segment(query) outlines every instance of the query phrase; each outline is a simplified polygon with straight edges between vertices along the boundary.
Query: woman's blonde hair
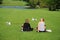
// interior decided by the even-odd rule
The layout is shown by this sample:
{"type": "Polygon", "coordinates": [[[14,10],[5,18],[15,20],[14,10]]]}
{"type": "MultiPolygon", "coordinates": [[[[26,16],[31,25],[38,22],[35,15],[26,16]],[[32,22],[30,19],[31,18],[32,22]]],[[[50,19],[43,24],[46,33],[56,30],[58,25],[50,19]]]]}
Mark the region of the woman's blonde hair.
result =
{"type": "MultiPolygon", "coordinates": [[[[44,18],[41,18],[43,22],[44,20],[45,22],[44,18]]],[[[40,21],[41,21],[41,20],[40,19],[40,21]]]]}
{"type": "Polygon", "coordinates": [[[26,18],[25,23],[29,23],[29,19],[27,19],[26,18]]]}

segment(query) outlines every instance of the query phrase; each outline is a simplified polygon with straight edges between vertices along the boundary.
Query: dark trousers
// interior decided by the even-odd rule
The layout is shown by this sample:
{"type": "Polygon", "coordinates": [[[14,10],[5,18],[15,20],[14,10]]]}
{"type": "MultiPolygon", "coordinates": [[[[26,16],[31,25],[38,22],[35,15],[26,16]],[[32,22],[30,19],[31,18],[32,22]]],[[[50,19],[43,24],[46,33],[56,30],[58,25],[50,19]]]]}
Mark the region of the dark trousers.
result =
{"type": "Polygon", "coordinates": [[[23,31],[33,31],[33,28],[23,28],[23,31]]]}
{"type": "Polygon", "coordinates": [[[38,31],[41,32],[46,32],[46,28],[44,31],[38,31]]]}

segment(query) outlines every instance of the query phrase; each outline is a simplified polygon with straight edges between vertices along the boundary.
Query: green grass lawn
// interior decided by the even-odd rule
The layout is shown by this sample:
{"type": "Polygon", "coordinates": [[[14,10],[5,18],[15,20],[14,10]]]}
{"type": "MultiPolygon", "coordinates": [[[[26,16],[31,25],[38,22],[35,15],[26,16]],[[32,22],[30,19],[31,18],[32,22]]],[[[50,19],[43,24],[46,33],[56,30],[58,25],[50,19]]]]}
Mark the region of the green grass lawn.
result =
{"type": "Polygon", "coordinates": [[[3,0],[3,2],[2,6],[24,6],[28,3],[22,1],[18,1],[10,0],[3,0]]]}
{"type": "Polygon", "coordinates": [[[49,11],[46,9],[21,9],[7,8],[0,8],[0,40],[60,40],[60,11],[49,11]],[[27,18],[31,19],[30,20],[31,25],[33,28],[37,27],[38,21],[39,23],[40,18],[44,18],[47,26],[46,25],[47,29],[51,29],[53,31],[51,33],[47,32],[44,33],[44,32],[39,33],[34,30],[35,31],[29,32],[23,32],[19,31],[21,30],[21,25],[25,22],[23,21],[27,18]],[[11,25],[10,26],[5,23],[8,21],[9,21],[13,24],[11,25]],[[36,21],[32,21],[32,19],[31,21],[32,17],[39,19],[36,21]]]}

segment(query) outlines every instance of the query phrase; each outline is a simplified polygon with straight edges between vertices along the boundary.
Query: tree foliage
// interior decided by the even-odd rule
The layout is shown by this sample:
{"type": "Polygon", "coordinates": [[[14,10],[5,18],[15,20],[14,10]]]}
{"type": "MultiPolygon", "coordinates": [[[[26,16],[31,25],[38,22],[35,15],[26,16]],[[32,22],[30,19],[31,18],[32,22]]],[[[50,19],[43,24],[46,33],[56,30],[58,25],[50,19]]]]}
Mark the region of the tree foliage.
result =
{"type": "Polygon", "coordinates": [[[48,7],[50,11],[51,10],[57,10],[55,9],[60,7],[60,0],[22,0],[28,2],[29,6],[32,6],[30,7],[34,8],[38,5],[41,7],[48,7]]]}
{"type": "Polygon", "coordinates": [[[49,7],[49,10],[53,11],[57,11],[55,10],[58,9],[60,6],[60,0],[47,0],[47,3],[49,7]]]}
{"type": "Polygon", "coordinates": [[[2,4],[2,1],[4,0],[0,0],[0,4],[2,4]]]}

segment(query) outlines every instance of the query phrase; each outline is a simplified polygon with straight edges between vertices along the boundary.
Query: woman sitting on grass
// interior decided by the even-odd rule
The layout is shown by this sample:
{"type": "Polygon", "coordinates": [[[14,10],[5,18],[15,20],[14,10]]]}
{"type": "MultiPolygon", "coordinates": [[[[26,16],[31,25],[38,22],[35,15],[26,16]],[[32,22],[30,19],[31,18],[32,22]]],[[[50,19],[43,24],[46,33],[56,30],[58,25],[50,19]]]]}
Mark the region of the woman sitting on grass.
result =
{"type": "Polygon", "coordinates": [[[33,31],[33,27],[32,29],[29,22],[29,19],[26,19],[24,24],[22,26],[22,31],[33,31]]]}
{"type": "Polygon", "coordinates": [[[40,22],[38,24],[37,31],[40,32],[46,32],[46,24],[45,26],[44,18],[41,18],[40,22]]]}

